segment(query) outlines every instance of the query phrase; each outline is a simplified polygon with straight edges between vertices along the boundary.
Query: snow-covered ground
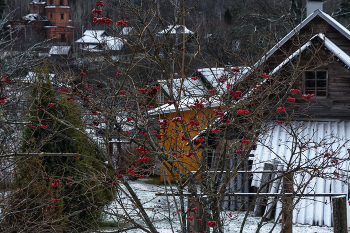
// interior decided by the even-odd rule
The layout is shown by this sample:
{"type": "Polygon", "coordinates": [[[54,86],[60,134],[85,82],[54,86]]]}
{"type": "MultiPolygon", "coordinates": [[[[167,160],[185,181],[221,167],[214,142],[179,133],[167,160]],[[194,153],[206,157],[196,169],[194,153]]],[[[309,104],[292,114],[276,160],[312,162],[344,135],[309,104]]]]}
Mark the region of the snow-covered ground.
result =
{"type": "MultiPolygon", "coordinates": [[[[130,185],[137,194],[158,231],[161,233],[180,233],[180,221],[176,210],[180,209],[178,199],[175,202],[174,197],[170,196],[169,198],[156,196],[157,192],[165,193],[165,186],[158,186],[144,183],[145,179],[142,180],[130,181],[130,185]]],[[[223,211],[222,216],[225,223],[225,232],[232,233],[236,233],[240,232],[240,227],[246,213],[245,211],[237,211],[234,213],[227,211],[223,211]],[[227,215],[230,213],[232,214],[232,218],[227,215]]],[[[115,214],[124,214],[121,210],[121,205],[128,206],[130,217],[138,223],[142,222],[140,217],[135,210],[132,210],[132,204],[128,198],[124,195],[119,196],[118,201],[114,201],[106,210],[115,214]]],[[[333,228],[329,227],[324,227],[304,225],[293,225],[293,232],[298,233],[329,233],[333,232],[333,228]]],[[[261,219],[260,217],[249,216],[245,224],[243,232],[246,233],[255,233],[258,225],[261,219]]],[[[270,231],[274,224],[272,221],[270,222],[265,222],[259,232],[265,233],[270,231]]],[[[279,233],[282,225],[278,224],[273,231],[273,233],[279,233]]],[[[139,233],[144,231],[138,229],[133,229],[126,232],[130,233],[139,233]]],[[[110,215],[106,215],[106,221],[113,221],[114,218],[112,214],[110,215]]],[[[167,192],[171,192],[170,188],[167,185],[167,192]]],[[[187,202],[185,207],[187,208],[187,202]]]]}

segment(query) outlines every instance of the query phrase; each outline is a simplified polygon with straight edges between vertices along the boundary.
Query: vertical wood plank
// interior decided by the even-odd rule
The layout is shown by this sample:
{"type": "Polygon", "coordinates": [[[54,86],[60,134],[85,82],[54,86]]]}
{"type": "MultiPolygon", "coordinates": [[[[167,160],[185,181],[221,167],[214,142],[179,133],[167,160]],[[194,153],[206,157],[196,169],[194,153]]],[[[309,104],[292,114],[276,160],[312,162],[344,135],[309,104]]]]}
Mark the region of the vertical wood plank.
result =
{"type": "Polygon", "coordinates": [[[341,196],[339,197],[334,197],[332,198],[333,216],[334,229],[334,233],[346,233],[348,232],[347,227],[347,209],[346,196],[341,196]]]}
{"type": "MultiPolygon", "coordinates": [[[[293,209],[293,197],[291,196],[284,196],[282,199],[282,233],[292,233],[292,229],[293,209]]],[[[292,193],[293,191],[293,173],[289,173],[283,177],[283,189],[284,193],[292,193]]]]}

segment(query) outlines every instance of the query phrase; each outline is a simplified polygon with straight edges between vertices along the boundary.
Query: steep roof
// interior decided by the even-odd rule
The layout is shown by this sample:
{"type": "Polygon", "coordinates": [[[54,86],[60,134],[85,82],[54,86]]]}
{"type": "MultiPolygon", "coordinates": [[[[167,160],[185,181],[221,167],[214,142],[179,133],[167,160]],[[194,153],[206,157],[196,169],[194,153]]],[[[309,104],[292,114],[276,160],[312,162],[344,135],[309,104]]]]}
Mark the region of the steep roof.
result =
{"type": "MultiPolygon", "coordinates": [[[[265,62],[289,40],[295,35],[303,28],[313,19],[318,16],[325,20],[326,22],[338,31],[348,39],[350,45],[350,31],[343,26],[329,15],[318,9],[310,15],[291,31],[270,50],[247,72],[247,76],[255,70],[265,62]]],[[[269,73],[270,77],[275,74],[283,67],[304,51],[311,46],[315,38],[317,38],[323,41],[324,48],[328,49],[337,59],[337,61],[343,63],[344,68],[350,69],[350,56],[348,55],[334,43],[329,39],[322,33],[318,33],[303,45],[295,51],[282,62],[275,67],[276,68],[269,73]]],[[[192,141],[201,136],[203,136],[208,129],[206,128],[192,139],[192,141]]],[[[242,100],[255,91],[251,90],[244,96],[238,101],[242,100]]],[[[217,124],[223,122],[219,118],[215,123],[215,125],[208,128],[213,127],[217,124]]],[[[229,112],[225,112],[225,120],[228,116],[229,112]]],[[[262,85],[265,83],[266,79],[259,84],[262,85]]],[[[241,76],[240,80],[236,80],[239,82],[243,80],[241,76]]]]}
{"type": "Polygon", "coordinates": [[[348,39],[350,40],[350,31],[329,15],[321,10],[317,9],[292,30],[282,39],[271,49],[253,66],[253,70],[257,68],[261,65],[280,48],[303,28],[315,18],[318,16],[322,18],[324,20],[330,25],[343,35],[348,39]]]}
{"type": "Polygon", "coordinates": [[[49,52],[50,55],[68,55],[69,52],[71,48],[71,46],[52,46],[49,52]]]}

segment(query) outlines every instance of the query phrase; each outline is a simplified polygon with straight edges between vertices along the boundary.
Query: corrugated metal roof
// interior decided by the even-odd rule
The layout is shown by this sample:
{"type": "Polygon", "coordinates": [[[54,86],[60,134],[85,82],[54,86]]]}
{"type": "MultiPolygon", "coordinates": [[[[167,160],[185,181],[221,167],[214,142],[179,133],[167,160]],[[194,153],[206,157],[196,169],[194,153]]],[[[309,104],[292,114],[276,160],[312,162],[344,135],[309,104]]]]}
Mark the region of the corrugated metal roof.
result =
{"type": "MultiPolygon", "coordinates": [[[[322,165],[327,164],[328,166],[321,172],[327,174],[323,178],[317,177],[312,179],[306,188],[304,193],[344,193],[348,195],[348,173],[349,163],[347,160],[349,156],[348,148],[350,148],[350,122],[326,121],[328,122],[293,122],[287,126],[283,124],[269,123],[266,126],[267,131],[260,139],[254,154],[253,170],[263,170],[264,163],[272,163],[277,160],[284,165],[285,170],[289,163],[291,167],[295,167],[297,163],[301,163],[301,167],[309,166],[309,170],[316,169],[322,165]],[[329,163],[334,159],[338,159],[340,163],[334,164],[329,163]],[[336,170],[340,175],[339,179],[332,173],[336,170]],[[298,137],[297,141],[293,140],[292,134],[298,137]],[[324,158],[325,153],[330,153],[331,156],[324,158]],[[295,149],[296,154],[290,153],[295,149]]],[[[296,223],[316,225],[324,225],[331,226],[332,222],[331,197],[316,197],[314,198],[304,198],[297,204],[293,214],[293,222],[296,223]]],[[[297,190],[297,184],[304,184],[310,178],[310,174],[304,171],[303,173],[295,173],[294,178],[294,190],[297,190]]],[[[252,186],[260,187],[260,181],[262,174],[254,174],[254,178],[252,182],[252,186]]],[[[277,206],[276,217],[278,216],[282,204],[278,202],[277,206]]],[[[348,205],[348,216],[350,213],[350,209],[348,205]]],[[[350,218],[348,218],[348,225],[350,225],[350,218]]]]}

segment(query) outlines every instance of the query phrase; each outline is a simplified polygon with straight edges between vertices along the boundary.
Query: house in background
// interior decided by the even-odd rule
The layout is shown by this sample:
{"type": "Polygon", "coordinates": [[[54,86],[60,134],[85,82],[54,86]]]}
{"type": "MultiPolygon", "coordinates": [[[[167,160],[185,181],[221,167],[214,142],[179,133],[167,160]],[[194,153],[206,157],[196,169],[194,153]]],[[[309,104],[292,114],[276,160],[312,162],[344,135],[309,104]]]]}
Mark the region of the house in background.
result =
{"type": "MultiPolygon", "coordinates": [[[[308,9],[309,15],[305,19],[280,41],[259,61],[255,64],[242,82],[248,82],[255,73],[266,72],[272,78],[263,80],[260,84],[262,89],[269,86],[269,80],[275,81],[284,77],[293,77],[290,87],[281,88],[276,94],[283,96],[292,89],[301,91],[301,94],[294,94],[295,102],[285,103],[286,113],[300,113],[299,118],[294,118],[295,121],[285,124],[286,119],[283,114],[276,114],[263,126],[268,129],[266,133],[261,135],[255,148],[252,152],[251,162],[253,171],[262,171],[268,169],[274,169],[278,173],[293,165],[290,161],[302,164],[309,167],[309,173],[295,173],[292,190],[299,193],[298,186],[315,175],[303,193],[316,194],[328,193],[349,195],[348,174],[349,169],[350,129],[350,31],[327,14],[322,11],[322,1],[308,1],[309,6],[317,7],[314,12],[308,9]],[[322,171],[314,170],[323,163],[327,164],[327,168],[322,171]],[[296,148],[298,156],[292,158],[291,148],[296,148]],[[293,139],[291,129],[294,129],[294,135],[298,138],[297,145],[293,139]],[[301,96],[310,94],[315,96],[310,99],[301,96]],[[280,124],[274,120],[284,122],[280,124]]],[[[304,197],[300,200],[293,211],[293,222],[303,224],[332,226],[331,197],[320,196],[311,198],[304,197]]],[[[279,200],[276,207],[269,205],[255,205],[255,215],[266,214],[278,220],[282,205],[279,200]],[[275,209],[274,216],[268,213],[270,207],[275,209]]],[[[230,183],[228,193],[248,192],[241,189],[244,180],[235,176],[230,183]]],[[[260,187],[267,180],[273,180],[275,175],[254,174],[251,186],[260,187]]],[[[272,193],[281,192],[283,182],[276,180],[263,191],[272,193]]],[[[224,208],[231,209],[244,209],[244,203],[231,202],[224,202],[224,208]]],[[[212,144],[214,158],[215,152],[220,151],[220,145],[212,144]]],[[[230,118],[234,125],[234,114],[226,113],[225,117],[230,118]]],[[[206,133],[200,133],[191,139],[194,141],[206,133]]],[[[251,91],[246,93],[247,98],[255,93],[251,91]]],[[[235,154],[232,159],[239,159],[239,155],[235,154]]],[[[217,127],[221,122],[219,118],[217,124],[211,127],[217,127]]],[[[350,209],[347,204],[347,214],[349,217],[350,209]]],[[[210,134],[210,138],[215,138],[215,134],[210,134]]],[[[226,199],[235,200],[233,196],[226,199]]],[[[350,226],[350,218],[348,218],[348,226],[350,226]]],[[[275,200],[272,196],[269,201],[275,200]]],[[[212,128],[208,128],[209,133],[212,128]]]]}
{"type": "MultiPolygon", "coordinates": [[[[188,171],[193,171],[197,170],[200,164],[200,155],[192,156],[186,156],[187,153],[191,152],[190,147],[187,140],[182,140],[183,137],[187,137],[179,127],[178,123],[170,120],[178,118],[184,118],[185,122],[198,121],[201,123],[198,127],[187,126],[189,133],[189,139],[192,138],[206,127],[206,119],[208,115],[213,115],[213,109],[219,109],[222,104],[220,100],[220,96],[225,94],[227,90],[227,83],[234,83],[247,73],[249,69],[245,67],[237,68],[241,71],[234,73],[231,71],[232,67],[218,67],[213,68],[207,68],[199,69],[190,77],[185,78],[183,82],[178,78],[171,81],[163,80],[157,80],[162,92],[158,92],[158,102],[161,106],[147,112],[151,115],[159,116],[160,125],[168,118],[169,124],[166,130],[161,130],[162,137],[167,138],[164,142],[165,149],[169,151],[174,151],[173,157],[180,161],[178,164],[180,173],[184,174],[188,171]],[[176,110],[175,103],[178,98],[180,88],[182,91],[180,101],[176,104],[179,110],[179,114],[176,110]],[[195,108],[196,105],[203,105],[204,109],[195,108]]],[[[161,166],[161,181],[167,180],[166,176],[171,180],[173,180],[168,170],[161,166]]]]}
{"type": "Polygon", "coordinates": [[[73,27],[72,22],[69,18],[70,8],[68,5],[68,0],[49,0],[48,2],[40,1],[32,1],[30,4],[30,10],[29,14],[25,16],[20,20],[14,21],[10,21],[10,34],[11,38],[18,36],[23,37],[26,39],[37,37],[42,40],[47,39],[51,39],[52,42],[69,43],[73,43],[73,27]]]}
{"type": "MultiPolygon", "coordinates": [[[[102,30],[87,30],[83,33],[83,37],[79,39],[75,42],[81,50],[89,52],[100,52],[115,51],[119,51],[123,49],[124,43],[122,39],[117,37],[109,36],[106,31],[102,30]]],[[[127,33],[127,34],[131,31],[123,31],[123,33],[127,33]]]]}

